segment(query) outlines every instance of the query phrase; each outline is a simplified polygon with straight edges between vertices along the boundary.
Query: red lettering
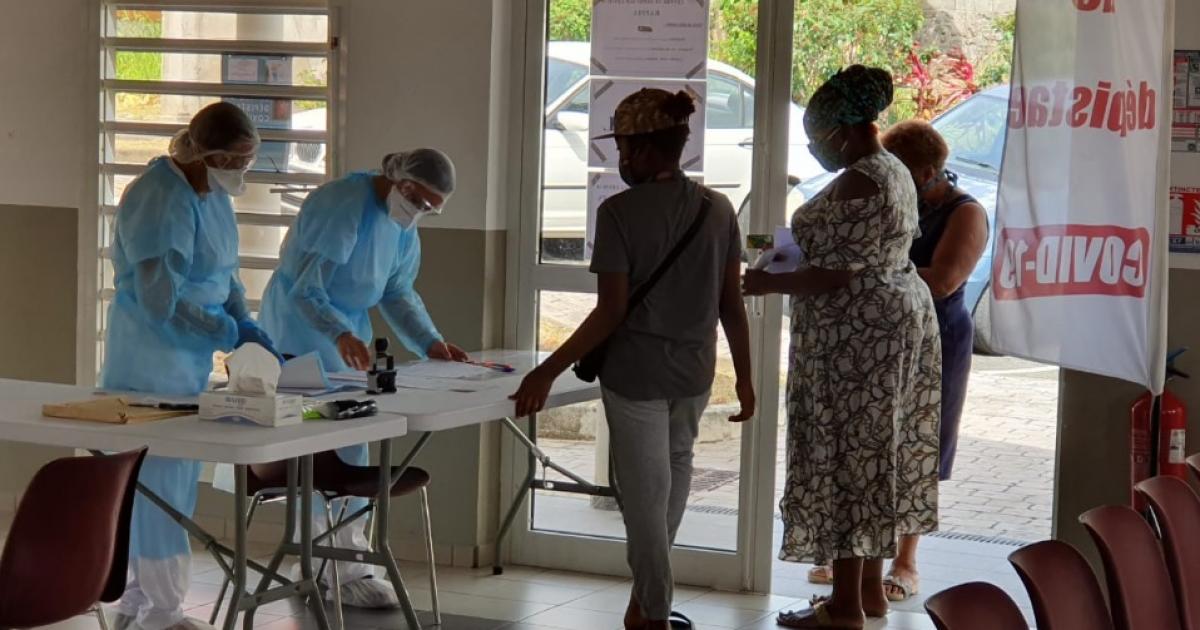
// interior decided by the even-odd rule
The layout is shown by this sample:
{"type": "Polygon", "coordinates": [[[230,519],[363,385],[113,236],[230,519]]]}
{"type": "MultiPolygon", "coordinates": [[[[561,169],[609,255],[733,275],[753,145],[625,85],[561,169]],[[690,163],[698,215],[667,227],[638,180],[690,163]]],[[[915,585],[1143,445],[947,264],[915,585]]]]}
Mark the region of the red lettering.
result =
{"type": "Polygon", "coordinates": [[[1064,120],[1067,96],[1070,91],[1069,86],[1064,82],[1060,81],[1055,83],[1053,90],[1053,105],[1049,125],[1055,127],[1062,125],[1064,120]]]}
{"type": "Polygon", "coordinates": [[[1139,129],[1148,130],[1156,128],[1156,91],[1150,87],[1149,82],[1141,81],[1138,102],[1138,109],[1139,129]]]}
{"type": "Polygon", "coordinates": [[[1060,81],[1053,84],[1021,86],[1013,90],[1009,106],[1009,127],[1013,129],[1069,126],[1075,128],[1089,126],[1094,129],[1110,131],[1122,137],[1139,130],[1154,130],[1157,125],[1157,91],[1146,81],[1125,80],[1124,87],[1111,81],[1099,81],[1094,88],[1084,85],[1073,86],[1060,81]]]}
{"type": "Polygon", "coordinates": [[[1091,127],[1097,129],[1103,129],[1109,103],[1109,92],[1111,88],[1111,83],[1106,81],[1100,81],[1095,96],[1095,105],[1093,109],[1091,121],[1091,127]]]}
{"type": "Polygon", "coordinates": [[[1023,86],[1012,90],[1009,108],[1009,127],[1013,129],[1020,129],[1025,127],[1025,90],[1023,86]]]}
{"type": "Polygon", "coordinates": [[[1150,260],[1150,235],[1147,229],[1112,226],[1070,225],[1054,225],[1035,228],[1007,228],[1001,231],[997,258],[993,267],[993,283],[996,300],[1011,300],[1070,295],[1098,295],[1142,298],[1145,294],[1150,260]]]}
{"type": "Polygon", "coordinates": [[[1115,0],[1073,0],[1075,7],[1082,12],[1094,12],[1099,10],[1103,13],[1108,14],[1115,13],[1115,0]]]}
{"type": "Polygon", "coordinates": [[[1050,103],[1051,95],[1049,89],[1044,86],[1033,86],[1029,92],[1029,102],[1027,116],[1027,126],[1031,128],[1041,128],[1047,125],[1049,118],[1049,112],[1046,106],[1050,103]]]}
{"type": "Polygon", "coordinates": [[[1074,89],[1073,94],[1073,103],[1070,122],[1071,126],[1077,128],[1086,125],[1088,120],[1088,110],[1092,101],[1092,91],[1085,86],[1079,86],[1074,89]]]}

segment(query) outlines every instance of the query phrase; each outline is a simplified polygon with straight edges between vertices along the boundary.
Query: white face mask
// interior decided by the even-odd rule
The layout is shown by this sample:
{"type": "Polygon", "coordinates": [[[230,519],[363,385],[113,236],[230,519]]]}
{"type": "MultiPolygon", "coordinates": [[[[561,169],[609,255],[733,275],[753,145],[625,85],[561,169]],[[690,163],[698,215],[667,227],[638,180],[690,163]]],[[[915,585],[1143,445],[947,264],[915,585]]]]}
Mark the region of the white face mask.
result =
{"type": "Polygon", "coordinates": [[[218,187],[224,190],[231,196],[239,196],[245,192],[246,186],[244,179],[245,174],[249,169],[218,169],[208,166],[209,185],[211,189],[218,187]]]}
{"type": "Polygon", "coordinates": [[[415,227],[417,223],[427,215],[437,213],[431,206],[419,207],[392,186],[386,200],[389,217],[404,229],[409,229],[415,227]]]}

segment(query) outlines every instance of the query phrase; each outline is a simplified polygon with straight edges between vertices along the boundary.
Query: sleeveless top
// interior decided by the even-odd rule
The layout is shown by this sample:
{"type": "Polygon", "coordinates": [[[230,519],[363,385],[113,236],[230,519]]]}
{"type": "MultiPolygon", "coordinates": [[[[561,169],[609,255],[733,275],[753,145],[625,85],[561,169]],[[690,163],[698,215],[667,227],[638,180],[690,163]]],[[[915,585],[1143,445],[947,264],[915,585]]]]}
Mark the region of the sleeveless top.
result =
{"type": "MultiPolygon", "coordinates": [[[[920,234],[913,242],[910,248],[909,257],[917,268],[929,267],[932,263],[937,248],[945,232],[953,213],[959,208],[970,203],[978,203],[974,197],[966,193],[962,193],[937,207],[922,213],[920,217],[920,234]]],[[[953,293],[936,301],[940,303],[961,301],[965,287],[965,283],[955,289],[953,293]]]]}

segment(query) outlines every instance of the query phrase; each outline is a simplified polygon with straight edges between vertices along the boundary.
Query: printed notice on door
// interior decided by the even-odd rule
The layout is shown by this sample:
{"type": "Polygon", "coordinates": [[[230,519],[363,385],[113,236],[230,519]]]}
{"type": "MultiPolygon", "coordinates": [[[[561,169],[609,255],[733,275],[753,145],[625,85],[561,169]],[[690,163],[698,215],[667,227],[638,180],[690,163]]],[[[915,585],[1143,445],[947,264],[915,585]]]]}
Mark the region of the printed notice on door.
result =
{"type": "Polygon", "coordinates": [[[708,3],[704,0],[594,0],[592,33],[592,74],[596,76],[674,78],[703,80],[706,72],[708,33],[708,3]]]}
{"type": "Polygon", "coordinates": [[[1177,152],[1200,153],[1200,51],[1175,51],[1174,70],[1174,91],[1172,133],[1172,151],[1177,152]]]}

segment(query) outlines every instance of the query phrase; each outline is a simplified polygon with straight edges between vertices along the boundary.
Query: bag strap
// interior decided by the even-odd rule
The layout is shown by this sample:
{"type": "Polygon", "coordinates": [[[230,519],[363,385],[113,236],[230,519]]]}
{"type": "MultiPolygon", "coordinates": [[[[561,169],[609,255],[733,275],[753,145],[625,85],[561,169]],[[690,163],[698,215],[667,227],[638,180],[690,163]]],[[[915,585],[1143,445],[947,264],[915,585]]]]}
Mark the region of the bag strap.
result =
{"type": "Polygon", "coordinates": [[[685,233],[654,271],[649,278],[638,287],[631,296],[627,308],[627,315],[640,305],[661,278],[669,269],[693,240],[699,231],[711,205],[711,199],[708,189],[703,189],[701,201],[697,215],[685,233]]]}

